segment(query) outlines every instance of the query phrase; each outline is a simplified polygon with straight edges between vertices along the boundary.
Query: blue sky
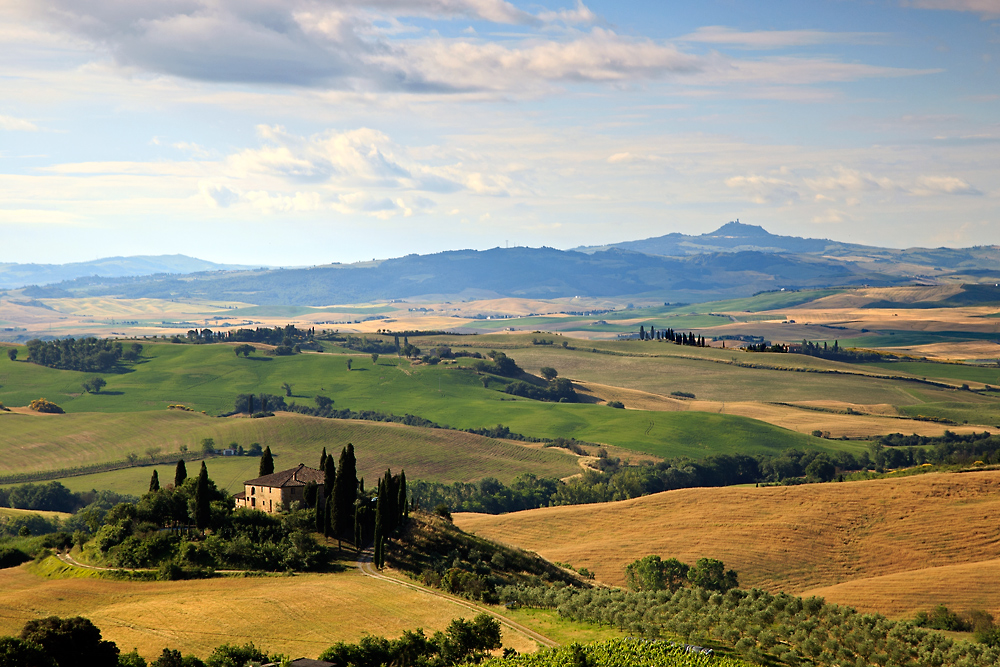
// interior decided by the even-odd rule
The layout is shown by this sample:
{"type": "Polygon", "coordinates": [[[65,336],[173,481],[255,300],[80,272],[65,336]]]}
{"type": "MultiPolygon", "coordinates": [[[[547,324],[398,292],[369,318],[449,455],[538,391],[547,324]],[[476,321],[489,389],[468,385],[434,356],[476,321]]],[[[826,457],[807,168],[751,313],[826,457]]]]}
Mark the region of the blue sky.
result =
{"type": "Polygon", "coordinates": [[[217,261],[277,265],[303,265],[512,244],[569,248],[682,232],[702,234],[736,218],[777,233],[892,246],[1000,244],[1000,0],[818,0],[810,2],[519,2],[495,0],[0,0],[0,262],[68,262],[113,255],[182,253],[217,261]]]}

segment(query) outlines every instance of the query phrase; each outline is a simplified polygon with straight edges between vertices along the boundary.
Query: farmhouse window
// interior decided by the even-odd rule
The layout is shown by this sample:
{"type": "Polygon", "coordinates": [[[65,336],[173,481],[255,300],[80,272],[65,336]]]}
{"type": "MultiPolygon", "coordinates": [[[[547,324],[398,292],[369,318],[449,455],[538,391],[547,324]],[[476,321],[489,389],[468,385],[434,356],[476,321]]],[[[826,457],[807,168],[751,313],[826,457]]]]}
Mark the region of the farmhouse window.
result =
{"type": "Polygon", "coordinates": [[[255,495],[255,487],[251,487],[251,495],[255,495]]]}

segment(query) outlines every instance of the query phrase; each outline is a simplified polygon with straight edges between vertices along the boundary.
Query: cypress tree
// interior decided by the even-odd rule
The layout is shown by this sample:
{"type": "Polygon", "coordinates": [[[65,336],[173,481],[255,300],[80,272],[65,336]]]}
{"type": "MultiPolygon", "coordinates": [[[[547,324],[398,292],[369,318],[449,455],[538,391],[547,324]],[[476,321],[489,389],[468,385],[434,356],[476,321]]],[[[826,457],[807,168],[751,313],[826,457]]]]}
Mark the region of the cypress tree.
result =
{"type": "Polygon", "coordinates": [[[397,500],[397,510],[398,514],[397,525],[402,525],[408,516],[408,507],[405,471],[401,471],[399,478],[399,488],[397,500]]]}
{"type": "Polygon", "coordinates": [[[318,469],[321,471],[325,471],[327,456],[326,448],[324,445],[321,455],[320,460],[320,464],[318,469]]]}
{"type": "Polygon", "coordinates": [[[175,488],[179,488],[187,478],[186,464],[182,458],[177,463],[175,471],[174,484],[175,488]]]}
{"type": "Polygon", "coordinates": [[[374,535],[374,562],[377,567],[381,568],[383,563],[384,533],[384,525],[385,503],[386,494],[384,486],[384,481],[380,481],[378,489],[374,535]]]}
{"type": "Polygon", "coordinates": [[[265,448],[265,449],[260,461],[259,470],[259,476],[262,477],[268,475],[273,474],[274,470],[274,464],[272,455],[269,446],[265,448]]]}
{"type": "Polygon", "coordinates": [[[160,486],[158,478],[158,473],[154,468],[150,481],[149,488],[149,492],[156,492],[160,490],[160,486]]]}
{"type": "Polygon", "coordinates": [[[248,406],[248,414],[252,415],[254,412],[254,397],[251,393],[247,396],[248,406]]]}
{"type": "Polygon", "coordinates": [[[211,515],[209,492],[209,480],[206,463],[203,460],[200,470],[195,491],[195,524],[199,530],[204,530],[209,526],[211,515]]]}
{"type": "Polygon", "coordinates": [[[343,449],[340,457],[339,470],[334,487],[335,519],[334,531],[338,537],[346,536],[349,540],[354,533],[355,506],[358,494],[358,484],[355,454],[353,444],[348,442],[347,447],[343,449]]]}
{"type": "Polygon", "coordinates": [[[645,340],[645,332],[644,328],[641,324],[640,327],[639,336],[639,340],[645,340]]]}
{"type": "Polygon", "coordinates": [[[332,536],[333,516],[333,502],[331,496],[327,496],[324,506],[323,531],[324,536],[328,538],[332,536]]]}
{"type": "Polygon", "coordinates": [[[396,503],[398,495],[398,478],[391,475],[391,470],[387,469],[383,481],[383,494],[379,496],[382,501],[384,496],[383,523],[383,533],[387,536],[393,534],[397,525],[397,512],[396,503]]]}
{"type": "Polygon", "coordinates": [[[325,498],[330,498],[334,488],[336,476],[336,467],[333,455],[327,457],[325,467],[323,470],[324,474],[324,489],[323,494],[325,498]]]}
{"type": "Polygon", "coordinates": [[[326,500],[323,496],[323,494],[318,494],[315,507],[314,522],[316,532],[323,533],[324,531],[325,508],[326,500]]]}
{"type": "Polygon", "coordinates": [[[361,505],[355,507],[354,534],[354,539],[356,550],[360,552],[363,539],[363,509],[361,505]]]}

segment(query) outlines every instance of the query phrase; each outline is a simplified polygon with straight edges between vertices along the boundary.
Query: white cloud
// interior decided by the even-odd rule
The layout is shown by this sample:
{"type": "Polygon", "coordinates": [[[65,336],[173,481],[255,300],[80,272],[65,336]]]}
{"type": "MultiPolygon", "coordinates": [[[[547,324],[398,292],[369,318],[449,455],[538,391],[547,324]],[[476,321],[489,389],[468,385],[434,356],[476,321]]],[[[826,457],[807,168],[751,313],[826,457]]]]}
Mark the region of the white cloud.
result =
{"type": "Polygon", "coordinates": [[[794,202],[800,198],[797,187],[790,180],[759,175],[729,177],[724,183],[730,188],[744,190],[752,202],[758,204],[777,204],[794,202]]]}
{"type": "Polygon", "coordinates": [[[977,13],[986,18],[1000,15],[1000,0],[902,0],[901,4],[905,6],[923,9],[956,11],[977,13]]]}
{"type": "Polygon", "coordinates": [[[4,115],[0,115],[0,129],[11,131],[22,131],[35,132],[40,129],[32,122],[19,118],[4,115]]]}
{"type": "Polygon", "coordinates": [[[7,225],[39,225],[72,226],[80,224],[79,216],[69,212],[58,210],[26,209],[0,209],[0,224],[7,225]]]}
{"type": "Polygon", "coordinates": [[[890,179],[839,166],[835,169],[833,174],[813,179],[805,178],[805,183],[814,190],[819,191],[837,190],[854,192],[859,191],[892,190],[902,189],[890,179]]]}
{"type": "Polygon", "coordinates": [[[923,196],[928,196],[940,194],[959,195],[978,195],[982,194],[981,192],[960,178],[947,176],[921,176],[916,180],[916,184],[911,191],[915,194],[923,196]]]}
{"type": "Polygon", "coordinates": [[[698,29],[693,33],[680,37],[678,41],[703,43],[734,46],[751,49],[774,49],[798,46],[841,43],[856,44],[868,44],[881,42],[886,36],[881,33],[842,32],[829,32],[817,30],[805,30],[741,31],[723,26],[707,26],[698,29]]]}
{"type": "Polygon", "coordinates": [[[240,200],[240,194],[224,185],[213,183],[206,181],[199,182],[199,192],[206,202],[213,208],[226,208],[240,200]]]}

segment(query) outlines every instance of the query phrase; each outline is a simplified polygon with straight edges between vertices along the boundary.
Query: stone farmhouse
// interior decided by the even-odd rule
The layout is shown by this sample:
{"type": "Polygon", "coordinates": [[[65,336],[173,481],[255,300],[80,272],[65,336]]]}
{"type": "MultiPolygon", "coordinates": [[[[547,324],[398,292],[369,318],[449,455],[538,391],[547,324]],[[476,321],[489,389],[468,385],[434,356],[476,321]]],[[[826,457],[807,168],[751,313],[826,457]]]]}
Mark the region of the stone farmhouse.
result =
{"type": "Polygon", "coordinates": [[[324,472],[308,467],[300,463],[297,467],[256,478],[244,482],[244,491],[235,495],[236,508],[247,507],[270,513],[278,513],[281,509],[290,507],[292,502],[304,500],[305,487],[310,482],[317,483],[319,498],[324,494],[324,472]]]}

